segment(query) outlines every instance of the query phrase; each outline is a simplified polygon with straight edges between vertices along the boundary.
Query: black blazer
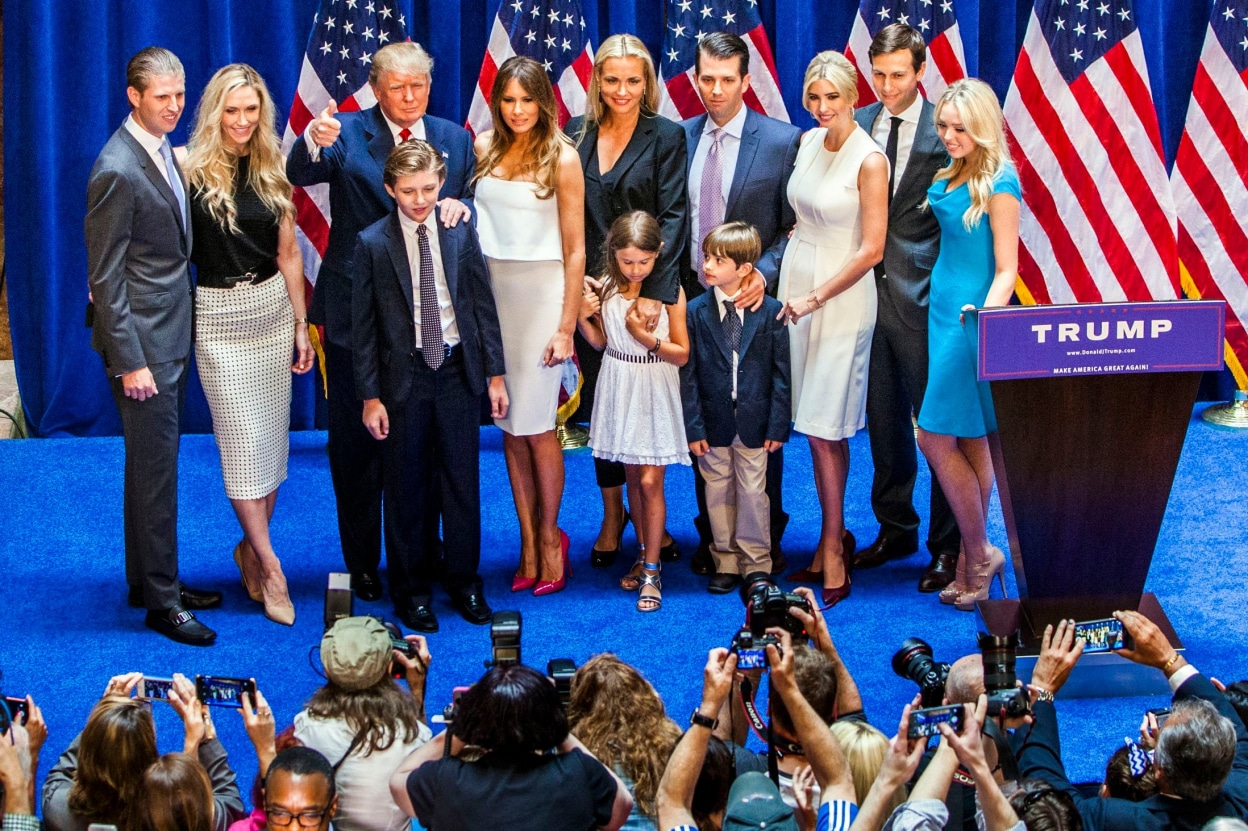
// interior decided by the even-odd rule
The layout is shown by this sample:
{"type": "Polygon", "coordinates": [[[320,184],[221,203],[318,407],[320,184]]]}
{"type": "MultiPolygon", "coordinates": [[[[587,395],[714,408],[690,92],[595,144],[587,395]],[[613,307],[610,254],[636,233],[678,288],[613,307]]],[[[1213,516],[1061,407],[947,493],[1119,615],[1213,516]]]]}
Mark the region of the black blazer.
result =
{"type": "MultiPolygon", "coordinates": [[[[354,276],[351,297],[353,358],[357,397],[362,400],[380,398],[387,407],[403,404],[409,394],[416,360],[424,360],[416,354],[413,285],[407,250],[397,211],[361,231],[353,257],[354,276]]],[[[442,260],[460,337],[467,383],[472,392],[482,395],[486,387],[485,378],[505,374],[500,326],[485,264],[474,227],[463,222],[447,230],[435,215],[442,260]]]]}
{"type": "Polygon", "coordinates": [[[790,430],[791,414],[789,333],[777,318],[782,306],[778,300],[767,296],[758,311],[745,310],[737,372],[737,397],[734,408],[732,397],[732,356],[715,303],[715,292],[709,290],[688,303],[686,315],[690,346],[689,361],[680,369],[682,402],[688,442],[705,440],[713,447],[728,447],[738,434],[743,444],[751,448],[762,447],[765,440],[788,441],[790,430]]]}
{"type": "Polygon", "coordinates": [[[1204,677],[1198,674],[1183,683],[1175,693],[1174,700],[1203,699],[1212,703],[1234,725],[1237,741],[1232,769],[1217,800],[1203,804],[1157,795],[1138,803],[1120,799],[1082,796],[1067,779],[1061,759],[1056,713],[1051,702],[1036,702],[1030,735],[1023,744],[1018,760],[1020,775],[1044,779],[1074,797],[1086,831],[1121,831],[1177,829],[1181,831],[1197,831],[1210,819],[1217,816],[1248,817],[1248,731],[1225,697],[1204,677]]]}
{"type": "MultiPolygon", "coordinates": [[[[588,216],[599,207],[586,202],[586,232],[587,272],[593,274],[601,272],[603,239],[598,239],[592,228],[596,218],[605,229],[618,217],[632,210],[643,210],[654,216],[660,225],[664,247],[654,270],[642,285],[641,296],[671,304],[676,302],[680,285],[681,264],[687,257],[687,161],[685,135],[680,125],[662,116],[642,114],[627,146],[610,173],[617,181],[610,195],[610,215],[603,217],[588,216]]],[[[596,147],[599,129],[595,126],[581,133],[584,117],[578,116],[568,122],[564,131],[576,142],[583,168],[588,168],[590,158],[596,147]]]]}
{"type": "MultiPolygon", "coordinates": [[[[332,225],[309,314],[310,322],[325,326],[328,339],[336,345],[347,347],[350,343],[352,256],[359,232],[394,211],[394,202],[383,186],[384,165],[396,144],[378,105],[363,111],[337,115],[342,125],[338,140],[330,147],[321,149],[318,160],[312,161],[303,135],[294,142],[285,169],[293,185],[304,186],[328,183],[332,225]]],[[[440,191],[440,197],[462,198],[475,164],[471,138],[465,129],[446,120],[427,115],[423,119],[427,140],[443,153],[448,175],[440,191]]]]}
{"type": "MultiPolygon", "coordinates": [[[[792,173],[800,142],[801,131],[797,127],[760,114],[747,107],[740,146],[725,210],[725,221],[743,221],[755,226],[762,240],[763,254],[755,267],[765,278],[768,289],[774,293],[777,285],[781,258],[795,221],[795,213],[787,197],[787,184],[792,173]]],[[[688,162],[690,168],[708,116],[704,114],[680,123],[686,134],[688,162]]],[[[693,296],[703,291],[692,266],[691,254],[682,259],[686,291],[693,296]]],[[[698,230],[690,227],[691,236],[698,230]]]]}

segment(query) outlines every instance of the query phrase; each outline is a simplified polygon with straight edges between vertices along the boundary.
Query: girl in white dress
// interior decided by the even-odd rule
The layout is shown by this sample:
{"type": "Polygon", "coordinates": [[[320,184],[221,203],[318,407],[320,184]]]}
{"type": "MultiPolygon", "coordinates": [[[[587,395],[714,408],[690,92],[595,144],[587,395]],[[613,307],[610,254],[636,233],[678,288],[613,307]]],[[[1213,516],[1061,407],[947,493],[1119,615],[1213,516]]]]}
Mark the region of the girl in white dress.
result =
{"type": "Polygon", "coordinates": [[[606,238],[606,271],[600,282],[587,279],[578,324],[582,336],[596,349],[605,351],[588,438],[595,457],[624,463],[629,505],[639,543],[639,558],[619,585],[627,591],[638,590],[637,611],[652,612],[662,605],[659,555],[666,519],[664,475],[667,464],[691,464],[684,429],[678,369],[686,363],[689,353],[683,289],[674,305],[664,306],[657,329],[649,331],[637,304],[642,282],[654,268],[663,245],[659,223],[646,212],[634,211],[616,218],[606,238]]]}
{"type": "Polygon", "coordinates": [[[570,575],[567,535],[557,525],[564,484],[564,462],[554,424],[564,363],[571,358],[585,264],[584,231],[584,179],[578,154],[560,130],[552,86],[541,64],[518,55],[505,61],[496,75],[489,103],[495,129],[480,134],[475,143],[478,161],[474,176],[480,243],[486,257],[501,330],[506,367],[505,383],[511,405],[507,417],[495,421],[504,432],[504,451],[520,527],[521,545],[520,567],[513,577],[512,592],[532,588],[535,596],[561,591],[570,575]]]}
{"type": "Polygon", "coordinates": [[[787,300],[781,314],[790,325],[794,427],[809,437],[822,516],[821,537],[808,573],[822,579],[824,604],[829,606],[847,597],[851,588],[847,565],[852,551],[846,549],[843,508],[849,461],[848,438],[865,425],[867,370],[876,314],[875,278],[862,279],[882,257],[887,229],[889,164],[871,137],[855,123],[853,114],[857,96],[857,74],[852,64],[838,52],[824,51],[809,64],[804,83],[804,104],[820,126],[804,135],[787,191],[798,220],[781,265],[778,296],[787,300]]]}

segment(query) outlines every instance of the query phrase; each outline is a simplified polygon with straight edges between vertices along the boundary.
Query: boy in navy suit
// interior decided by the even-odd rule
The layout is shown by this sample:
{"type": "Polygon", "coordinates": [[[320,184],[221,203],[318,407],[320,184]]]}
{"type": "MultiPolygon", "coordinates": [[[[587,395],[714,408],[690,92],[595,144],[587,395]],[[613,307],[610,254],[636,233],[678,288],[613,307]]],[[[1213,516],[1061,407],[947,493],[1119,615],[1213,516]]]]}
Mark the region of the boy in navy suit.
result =
{"type": "Polygon", "coordinates": [[[383,442],[386,500],[394,508],[400,557],[389,557],[390,587],[397,615],[411,628],[424,632],[437,632],[438,623],[430,602],[437,553],[426,542],[433,537],[425,507],[431,499],[440,499],[446,569],[442,581],[458,611],[472,624],[485,624],[492,618],[477,571],[480,551],[479,446],[479,397],[488,390],[493,417],[504,418],[508,405],[500,328],[484,260],[475,231],[467,222],[448,229],[439,220],[436,203],[447,169],[440,152],[426,141],[410,140],[394,147],[384,168],[384,184],[398,204],[394,212],[360,232],[353,257],[352,304],[352,348],[357,394],[363,402],[363,423],[374,439],[383,442]]]}
{"type": "Polygon", "coordinates": [[[729,593],[746,574],[771,571],[770,507],[766,489],[768,454],[782,447],[789,437],[791,412],[789,337],[778,317],[782,304],[768,296],[757,310],[737,308],[733,300],[749,278],[762,252],[760,236],[753,226],[736,220],[716,227],[703,239],[704,271],[709,290],[690,302],[686,313],[691,356],[681,371],[682,398],[688,443],[703,476],[713,541],[710,549],[717,569],[707,589],[713,593],[729,593]]]}

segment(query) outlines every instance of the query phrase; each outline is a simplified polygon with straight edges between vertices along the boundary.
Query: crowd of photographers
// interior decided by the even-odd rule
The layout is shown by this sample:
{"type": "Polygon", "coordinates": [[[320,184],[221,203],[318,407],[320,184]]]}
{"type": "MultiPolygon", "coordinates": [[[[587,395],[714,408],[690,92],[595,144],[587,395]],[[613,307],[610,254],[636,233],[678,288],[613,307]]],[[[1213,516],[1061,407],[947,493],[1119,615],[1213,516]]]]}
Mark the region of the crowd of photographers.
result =
{"type": "Polygon", "coordinates": [[[1145,713],[1137,739],[1108,750],[1104,782],[1093,786],[1071,784],[1063,768],[1055,699],[1086,646],[1071,620],[1047,628],[1029,684],[1015,682],[1013,640],[980,636],[980,652],[940,665],[922,640],[908,639],[892,664],[921,690],[900,714],[886,714],[891,738],[868,723],[861,696],[808,589],[789,595],[762,579],[746,590],[747,624],[728,647],[711,650],[704,669],[701,701],[683,732],[642,674],[610,653],[545,675],[519,662],[519,616],[500,612],[492,667],[447,710],[441,734],[433,735],[425,710],[425,686],[432,659],[424,637],[397,633],[372,617],[343,617],[325,632],[320,651],[327,681],[280,733],[268,703],[254,684],[173,677],[171,683],[132,674],[112,678],[81,732],[66,748],[36,793],[35,772],[48,730],[34,701],[11,699],[0,710],[0,782],[4,831],[235,831],[292,830],[402,831],[414,817],[432,831],[490,828],[711,830],[716,829],[951,829],[955,831],[1248,828],[1248,682],[1224,687],[1186,662],[1152,621],[1132,611],[1115,614],[1125,636],[1119,655],[1163,673],[1174,692],[1171,709],[1145,713]],[[260,763],[257,779],[245,801],[204,701],[234,698],[260,763]],[[166,698],[184,724],[182,752],[158,755],[150,698],[166,698]],[[746,749],[751,728],[765,741],[762,753],[746,749]],[[755,696],[766,679],[768,705],[755,696]]]}

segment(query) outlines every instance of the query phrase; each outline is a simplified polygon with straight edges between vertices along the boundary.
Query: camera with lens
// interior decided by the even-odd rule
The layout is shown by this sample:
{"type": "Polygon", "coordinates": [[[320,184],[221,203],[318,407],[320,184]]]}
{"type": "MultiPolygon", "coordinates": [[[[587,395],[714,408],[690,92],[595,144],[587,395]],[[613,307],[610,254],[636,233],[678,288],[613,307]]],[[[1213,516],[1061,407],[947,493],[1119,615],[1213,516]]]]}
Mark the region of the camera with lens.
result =
{"type": "Polygon", "coordinates": [[[768,666],[766,651],[766,645],[775,645],[779,651],[780,647],[780,640],[774,635],[766,633],[755,635],[749,627],[744,627],[734,635],[729,650],[738,656],[737,670],[760,669],[766,670],[768,666]]]}
{"type": "Polygon", "coordinates": [[[988,698],[988,713],[989,717],[1010,719],[1024,716],[1030,712],[1030,699],[1023,689],[1017,686],[1015,669],[1017,648],[1017,637],[1012,633],[1006,636],[998,636],[980,633],[977,638],[982,657],[985,687],[988,698]]]}
{"type": "Polygon", "coordinates": [[[912,637],[904,640],[901,647],[892,657],[892,669],[898,676],[911,680],[919,686],[921,697],[921,706],[925,708],[938,707],[943,703],[945,683],[950,669],[950,664],[934,660],[931,645],[919,638],[912,637]]]}
{"type": "MultiPolygon", "coordinates": [[[[765,636],[767,629],[775,627],[786,630],[796,638],[806,636],[804,624],[788,612],[792,608],[800,608],[809,614],[813,614],[810,603],[801,595],[782,590],[767,572],[753,572],[745,576],[742,586],[741,594],[746,607],[746,628],[753,635],[755,643],[765,636]]],[[[738,639],[734,637],[734,645],[738,639]]]]}

